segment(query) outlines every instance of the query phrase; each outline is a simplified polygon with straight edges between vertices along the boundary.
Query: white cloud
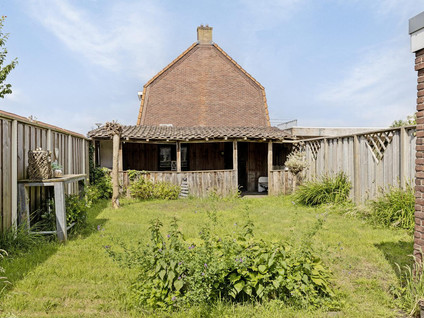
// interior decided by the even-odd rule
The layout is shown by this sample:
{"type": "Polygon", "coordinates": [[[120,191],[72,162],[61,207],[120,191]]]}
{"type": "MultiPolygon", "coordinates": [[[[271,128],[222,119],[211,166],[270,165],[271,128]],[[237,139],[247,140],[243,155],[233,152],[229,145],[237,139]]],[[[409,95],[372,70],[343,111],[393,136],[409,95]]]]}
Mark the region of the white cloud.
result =
{"type": "Polygon", "coordinates": [[[35,19],[48,31],[58,38],[67,48],[76,53],[90,63],[96,64],[110,70],[122,71],[122,70],[140,73],[151,73],[158,70],[154,62],[161,54],[166,37],[161,28],[161,21],[166,21],[166,13],[152,1],[137,2],[133,1],[119,1],[109,4],[105,2],[98,4],[101,14],[95,15],[96,10],[84,9],[67,0],[33,0],[29,7],[31,16],[35,19]]]}
{"type": "Polygon", "coordinates": [[[398,119],[402,119],[411,114],[415,111],[416,82],[416,75],[413,69],[413,57],[403,44],[390,46],[386,45],[378,50],[374,48],[360,59],[358,63],[348,70],[340,81],[327,83],[321,87],[321,93],[317,96],[317,100],[324,105],[326,113],[341,113],[351,122],[358,124],[365,122],[378,126],[387,125],[398,119]]]}
{"type": "Polygon", "coordinates": [[[302,8],[302,4],[306,2],[305,0],[265,0],[261,1],[253,0],[240,0],[240,4],[248,11],[249,19],[248,25],[250,29],[254,29],[256,31],[274,27],[283,21],[292,17],[298,10],[302,8]]]}

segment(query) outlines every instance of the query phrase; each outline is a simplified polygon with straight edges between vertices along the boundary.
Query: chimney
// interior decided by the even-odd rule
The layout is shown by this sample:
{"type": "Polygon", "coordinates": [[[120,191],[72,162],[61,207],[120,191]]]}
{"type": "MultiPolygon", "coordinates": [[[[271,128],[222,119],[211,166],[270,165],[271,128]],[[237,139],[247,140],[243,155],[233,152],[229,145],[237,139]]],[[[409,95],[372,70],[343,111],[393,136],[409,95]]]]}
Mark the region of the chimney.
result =
{"type": "Polygon", "coordinates": [[[200,44],[212,44],[212,30],[213,28],[206,25],[207,26],[200,25],[197,29],[197,39],[200,44]]]}

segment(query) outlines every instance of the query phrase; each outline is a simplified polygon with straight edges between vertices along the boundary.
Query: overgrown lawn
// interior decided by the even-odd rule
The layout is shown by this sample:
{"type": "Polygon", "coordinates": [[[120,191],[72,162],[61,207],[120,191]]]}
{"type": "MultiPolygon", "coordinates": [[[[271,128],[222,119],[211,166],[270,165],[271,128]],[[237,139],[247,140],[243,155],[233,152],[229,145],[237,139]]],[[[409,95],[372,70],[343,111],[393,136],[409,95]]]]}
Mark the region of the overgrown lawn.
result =
{"type": "MultiPolygon", "coordinates": [[[[115,247],[117,239],[132,245],[141,240],[147,242],[150,234],[148,230],[150,219],[159,218],[164,224],[164,232],[168,229],[172,217],[176,216],[186,239],[195,241],[199,236],[199,224],[204,224],[207,219],[207,211],[217,210],[219,229],[223,234],[232,232],[245,221],[247,210],[254,225],[255,237],[270,241],[284,240],[297,244],[316,222],[317,217],[325,218],[324,225],[313,238],[311,243],[316,254],[322,258],[324,263],[333,273],[333,283],[342,296],[341,315],[347,317],[395,317],[400,315],[396,301],[391,292],[399,284],[396,269],[396,262],[402,266],[410,261],[408,255],[412,253],[412,237],[404,230],[376,228],[358,219],[327,211],[325,207],[309,208],[295,205],[290,197],[261,198],[222,200],[209,200],[193,199],[170,201],[150,201],[144,202],[124,201],[120,210],[114,210],[105,202],[95,205],[88,213],[88,227],[82,234],[75,236],[65,245],[52,242],[37,246],[25,254],[12,256],[1,262],[12,285],[0,299],[0,317],[88,317],[163,316],[171,315],[137,310],[126,303],[130,285],[138,273],[134,270],[121,267],[108,256],[105,250],[110,246],[115,247]]],[[[290,309],[277,302],[265,303],[260,305],[246,304],[235,306],[220,302],[212,307],[189,308],[186,312],[172,313],[172,317],[222,317],[327,317],[329,313],[317,311],[310,312],[290,309]]]]}

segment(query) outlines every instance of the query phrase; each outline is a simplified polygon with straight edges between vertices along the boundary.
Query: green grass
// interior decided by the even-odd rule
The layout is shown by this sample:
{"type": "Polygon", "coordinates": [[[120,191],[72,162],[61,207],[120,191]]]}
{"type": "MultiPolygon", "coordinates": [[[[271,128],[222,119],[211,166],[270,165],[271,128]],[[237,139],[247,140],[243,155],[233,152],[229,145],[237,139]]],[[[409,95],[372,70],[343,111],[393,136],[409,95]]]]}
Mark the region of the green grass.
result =
{"type": "MultiPolygon", "coordinates": [[[[207,210],[214,209],[218,211],[220,230],[224,233],[231,232],[245,220],[246,206],[248,206],[256,237],[268,240],[284,240],[298,243],[316,222],[316,218],[326,212],[325,208],[311,208],[293,205],[290,197],[270,197],[268,198],[237,199],[225,201],[192,199],[172,201],[122,202],[122,209],[114,210],[105,202],[96,205],[89,212],[88,227],[83,234],[74,237],[64,246],[53,241],[38,245],[28,252],[10,258],[0,263],[6,270],[6,275],[13,284],[0,299],[0,316],[9,317],[124,317],[161,316],[168,317],[172,315],[138,311],[127,306],[125,300],[131,281],[136,275],[135,271],[120,267],[105,253],[104,246],[109,245],[115,246],[116,237],[128,243],[149,239],[149,220],[159,217],[164,224],[165,232],[172,217],[177,215],[182,230],[188,240],[198,237],[199,223],[207,220],[207,210]]],[[[402,266],[411,262],[408,255],[412,253],[412,237],[405,230],[397,229],[374,228],[362,220],[344,216],[340,213],[328,213],[323,227],[315,236],[311,243],[316,252],[333,272],[334,279],[333,283],[342,295],[344,302],[340,315],[344,317],[399,317],[398,305],[390,291],[399,284],[395,262],[402,266]]],[[[212,307],[189,308],[187,312],[173,313],[173,317],[327,317],[334,313],[297,311],[275,302],[256,305],[250,304],[232,306],[221,302],[212,307]]]]}

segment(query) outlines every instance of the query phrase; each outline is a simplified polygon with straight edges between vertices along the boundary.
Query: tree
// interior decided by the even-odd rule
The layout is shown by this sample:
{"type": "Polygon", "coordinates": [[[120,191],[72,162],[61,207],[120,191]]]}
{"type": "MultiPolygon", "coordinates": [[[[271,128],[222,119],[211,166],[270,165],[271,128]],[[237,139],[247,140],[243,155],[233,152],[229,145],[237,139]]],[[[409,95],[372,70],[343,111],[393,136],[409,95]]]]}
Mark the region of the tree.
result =
{"type": "Polygon", "coordinates": [[[4,83],[6,79],[9,74],[15,67],[18,63],[17,58],[13,59],[10,63],[4,66],[3,65],[5,62],[7,53],[8,53],[7,49],[5,45],[9,35],[8,33],[3,33],[3,27],[6,17],[5,15],[0,18],[0,96],[2,99],[6,95],[12,93],[11,84],[4,83]]]}
{"type": "Polygon", "coordinates": [[[416,125],[416,114],[412,115],[407,116],[407,119],[405,120],[399,119],[401,120],[396,120],[392,123],[391,127],[396,127],[409,126],[416,125]]]}

